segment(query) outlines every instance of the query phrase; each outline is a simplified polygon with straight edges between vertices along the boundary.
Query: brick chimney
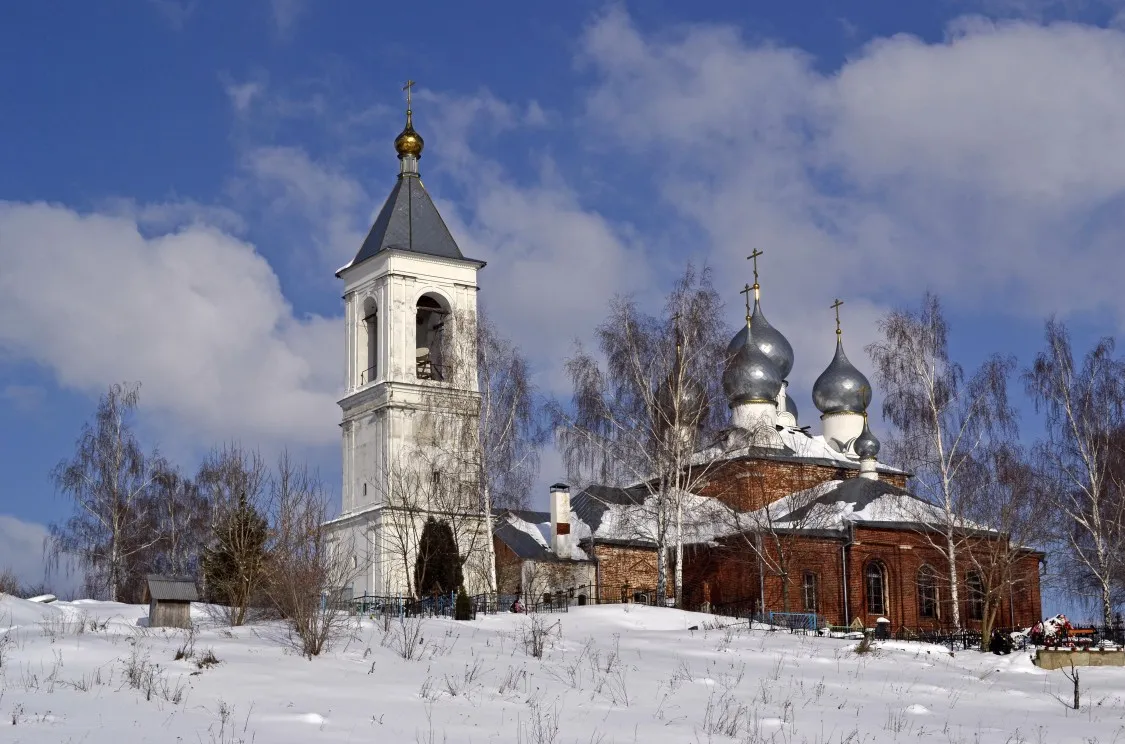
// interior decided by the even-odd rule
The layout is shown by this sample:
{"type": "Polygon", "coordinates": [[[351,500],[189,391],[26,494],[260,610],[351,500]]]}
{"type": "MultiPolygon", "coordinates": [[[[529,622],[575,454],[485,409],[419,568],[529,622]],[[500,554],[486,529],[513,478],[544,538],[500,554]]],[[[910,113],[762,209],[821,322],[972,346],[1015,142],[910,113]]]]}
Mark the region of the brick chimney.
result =
{"type": "Polygon", "coordinates": [[[553,551],[560,557],[570,557],[570,494],[569,485],[562,483],[556,483],[550,487],[550,511],[553,551]]]}

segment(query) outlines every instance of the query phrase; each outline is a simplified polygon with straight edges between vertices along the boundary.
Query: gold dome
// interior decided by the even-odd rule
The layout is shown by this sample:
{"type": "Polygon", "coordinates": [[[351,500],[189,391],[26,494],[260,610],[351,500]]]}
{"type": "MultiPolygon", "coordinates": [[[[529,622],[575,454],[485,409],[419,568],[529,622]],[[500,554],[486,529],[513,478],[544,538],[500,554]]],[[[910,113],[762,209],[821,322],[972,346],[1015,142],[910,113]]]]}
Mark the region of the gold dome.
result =
{"type": "Polygon", "coordinates": [[[416,158],[420,158],[424,145],[424,140],[413,128],[409,120],[406,127],[398,136],[395,140],[394,145],[400,159],[408,155],[412,155],[416,158]]]}

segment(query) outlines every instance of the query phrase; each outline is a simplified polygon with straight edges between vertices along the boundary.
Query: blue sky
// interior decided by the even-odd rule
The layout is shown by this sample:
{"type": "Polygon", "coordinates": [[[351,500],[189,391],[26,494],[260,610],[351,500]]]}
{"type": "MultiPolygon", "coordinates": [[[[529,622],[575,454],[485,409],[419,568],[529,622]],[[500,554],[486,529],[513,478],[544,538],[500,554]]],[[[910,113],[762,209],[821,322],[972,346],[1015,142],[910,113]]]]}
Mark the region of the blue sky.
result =
{"type": "MultiPolygon", "coordinates": [[[[531,358],[542,390],[565,394],[560,367],[574,340],[588,337],[609,294],[629,291],[654,304],[687,259],[714,267],[735,329],[749,250],[761,247],[765,309],[798,351],[792,386],[805,423],[816,425],[808,389],[832,354],[831,299],[844,297],[845,337],[857,362],[881,312],[933,290],[945,299],[954,325],[955,350],[969,366],[994,349],[1031,359],[1048,313],[1070,321],[1080,342],[1119,331],[1125,315],[1118,288],[1125,188],[1125,37],[1121,2],[1018,0],[904,2],[567,2],[534,13],[522,2],[440,2],[112,0],[9,4],[0,13],[0,473],[0,561],[34,579],[44,524],[66,515],[48,480],[108,383],[142,381],[141,435],[191,470],[211,444],[235,438],[271,454],[286,446],[316,465],[334,490],[340,478],[336,400],[342,369],[341,288],[332,273],[352,255],[398,172],[391,143],[402,124],[402,81],[417,79],[416,124],[427,140],[422,176],[466,254],[487,260],[481,300],[531,358]]],[[[542,483],[560,477],[557,458],[547,453],[542,483]]]]}

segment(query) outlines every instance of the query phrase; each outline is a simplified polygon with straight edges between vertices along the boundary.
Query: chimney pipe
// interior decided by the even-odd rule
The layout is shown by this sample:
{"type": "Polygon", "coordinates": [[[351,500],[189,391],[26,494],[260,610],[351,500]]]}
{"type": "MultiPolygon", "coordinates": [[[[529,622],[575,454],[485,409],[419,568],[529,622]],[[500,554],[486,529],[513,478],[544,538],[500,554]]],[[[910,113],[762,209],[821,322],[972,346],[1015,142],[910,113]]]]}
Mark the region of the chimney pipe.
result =
{"type": "Polygon", "coordinates": [[[557,557],[570,558],[570,490],[568,485],[563,483],[556,483],[550,487],[550,513],[552,533],[552,547],[557,557]]]}

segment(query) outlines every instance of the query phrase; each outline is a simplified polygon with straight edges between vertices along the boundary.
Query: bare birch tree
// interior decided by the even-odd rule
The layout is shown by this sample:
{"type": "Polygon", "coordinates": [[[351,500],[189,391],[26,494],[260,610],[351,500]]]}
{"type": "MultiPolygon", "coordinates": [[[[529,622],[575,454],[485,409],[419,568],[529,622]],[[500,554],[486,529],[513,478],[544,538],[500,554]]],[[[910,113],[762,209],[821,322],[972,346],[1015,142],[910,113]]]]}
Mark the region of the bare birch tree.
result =
{"type": "Polygon", "coordinates": [[[1111,465],[1121,458],[1122,441],[1118,435],[1125,424],[1125,363],[1114,356],[1114,339],[1102,338],[1076,366],[1067,326],[1052,318],[1045,326],[1045,346],[1023,377],[1028,392],[1045,418],[1045,437],[1038,449],[1052,482],[1053,501],[1059,516],[1066,522],[1061,538],[1078,579],[1093,583],[1104,624],[1111,624],[1114,602],[1114,581],[1125,568],[1125,487],[1120,470],[1111,465]]]}
{"type": "Polygon", "coordinates": [[[155,473],[151,493],[152,505],[151,512],[155,518],[155,529],[161,540],[154,545],[154,553],[149,568],[152,572],[182,576],[194,576],[200,572],[203,551],[209,539],[211,514],[210,503],[195,482],[162,458],[154,465],[155,473]]]}
{"type": "Polygon", "coordinates": [[[985,361],[974,375],[967,379],[961,366],[949,357],[948,328],[938,297],[927,292],[918,311],[894,309],[878,322],[883,339],[869,345],[866,349],[875,366],[877,382],[884,391],[883,417],[897,428],[886,449],[889,461],[913,473],[913,489],[940,512],[940,522],[934,523],[933,513],[927,510],[918,514],[923,529],[919,531],[944,558],[950,594],[950,618],[955,629],[961,627],[958,569],[959,552],[965,538],[967,501],[977,493],[971,477],[971,465],[994,440],[1015,436],[1015,414],[1007,398],[1007,381],[1015,365],[1014,359],[997,355],[985,361]]]}
{"type": "Polygon", "coordinates": [[[539,453],[550,433],[543,423],[527,360],[516,346],[501,336],[495,324],[482,311],[476,319],[476,342],[477,372],[481,397],[479,436],[482,492],[484,503],[492,509],[527,509],[529,502],[529,495],[539,469],[539,453]]]}
{"type": "Polygon", "coordinates": [[[974,599],[980,607],[982,650],[988,650],[992,629],[1002,620],[997,616],[1005,600],[1012,602],[1016,592],[1026,589],[1037,579],[1038,571],[1028,573],[1026,563],[1036,547],[1043,546],[1050,537],[1052,517],[1047,480],[1027,458],[1024,451],[1013,443],[1004,443],[992,448],[981,457],[973,469],[977,497],[966,502],[967,539],[963,557],[970,573],[976,577],[977,586],[969,589],[979,593],[974,599]]]}
{"type": "Polygon", "coordinates": [[[101,398],[92,424],[84,425],[73,458],[59,463],[52,473],[56,488],[73,501],[74,513],[65,523],[51,525],[48,540],[49,570],[56,570],[67,557],[73,557],[85,572],[85,588],[91,597],[123,601],[140,601],[141,586],[136,585],[137,560],[159,540],[159,535],[145,528],[151,521],[149,492],[153,482],[154,472],[131,427],[131,420],[139,401],[139,384],[114,384],[101,398]]]}
{"type": "Polygon", "coordinates": [[[696,461],[696,447],[721,426],[725,407],[719,382],[725,351],[722,303],[713,286],[709,269],[697,270],[689,265],[670,293],[659,316],[648,315],[631,296],[612,299],[606,319],[595,331],[601,358],[580,346],[566,364],[574,390],[570,407],[555,403],[551,410],[570,479],[580,482],[620,486],[643,484],[649,496],[636,512],[645,523],[643,538],[655,541],[657,554],[657,594],[662,600],[667,594],[669,548],[674,550],[676,603],[682,605],[683,498],[705,478],[710,463],[696,461]]]}

